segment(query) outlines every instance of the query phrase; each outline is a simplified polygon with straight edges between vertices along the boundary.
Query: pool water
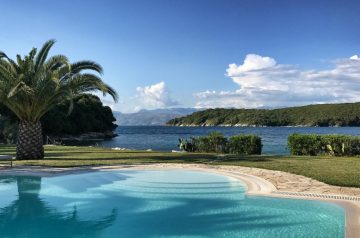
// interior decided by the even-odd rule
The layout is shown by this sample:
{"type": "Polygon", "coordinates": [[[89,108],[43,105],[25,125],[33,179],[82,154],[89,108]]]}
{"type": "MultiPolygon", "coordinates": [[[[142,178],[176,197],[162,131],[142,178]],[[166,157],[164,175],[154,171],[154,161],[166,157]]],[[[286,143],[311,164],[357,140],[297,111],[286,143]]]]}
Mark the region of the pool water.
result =
{"type": "Polygon", "coordinates": [[[64,238],[87,237],[111,238],[120,237],[217,237],[277,237],[344,237],[345,214],[343,208],[327,202],[288,199],[284,199],[245,195],[245,187],[240,181],[224,176],[210,173],[181,170],[116,170],[49,177],[6,176],[0,177],[0,237],[13,238],[17,237],[46,238],[58,237],[64,238]]]}

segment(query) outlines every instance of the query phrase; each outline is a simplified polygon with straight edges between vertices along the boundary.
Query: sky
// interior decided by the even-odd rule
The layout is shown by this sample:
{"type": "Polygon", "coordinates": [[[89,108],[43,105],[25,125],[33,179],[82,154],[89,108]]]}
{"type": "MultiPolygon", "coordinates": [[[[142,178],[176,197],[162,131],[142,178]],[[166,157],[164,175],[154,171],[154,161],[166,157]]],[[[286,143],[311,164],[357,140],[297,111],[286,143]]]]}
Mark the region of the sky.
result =
{"type": "Polygon", "coordinates": [[[14,0],[10,1],[0,0],[0,50],[15,58],[16,54],[25,55],[34,47],[41,47],[44,42],[50,39],[57,39],[51,54],[66,54],[71,61],[89,59],[97,62],[104,67],[103,80],[117,90],[120,100],[116,104],[108,97],[101,98],[105,104],[111,106],[113,110],[124,112],[133,112],[143,109],[182,107],[211,108],[220,107],[249,108],[273,108],[323,103],[355,102],[360,100],[360,1],[356,0],[210,0],[111,0],[94,1],[70,0],[57,1],[39,0],[25,1],[14,0]]]}

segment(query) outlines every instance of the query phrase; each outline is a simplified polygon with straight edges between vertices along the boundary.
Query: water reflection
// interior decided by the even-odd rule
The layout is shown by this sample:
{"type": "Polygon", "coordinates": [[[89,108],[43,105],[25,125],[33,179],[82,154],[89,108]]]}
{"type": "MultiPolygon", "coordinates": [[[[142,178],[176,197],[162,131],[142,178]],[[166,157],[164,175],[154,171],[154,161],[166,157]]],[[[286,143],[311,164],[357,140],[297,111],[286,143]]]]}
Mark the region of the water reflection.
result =
{"type": "Polygon", "coordinates": [[[109,215],[93,220],[80,220],[77,209],[74,207],[71,212],[61,212],[54,208],[49,206],[47,202],[43,201],[39,196],[41,185],[41,177],[22,177],[8,178],[0,182],[6,182],[10,183],[16,181],[18,190],[18,194],[17,199],[13,201],[10,205],[0,209],[0,237],[18,238],[19,237],[29,237],[33,238],[48,237],[60,238],[69,237],[99,237],[102,231],[113,224],[117,216],[116,210],[113,210],[109,215]]]}

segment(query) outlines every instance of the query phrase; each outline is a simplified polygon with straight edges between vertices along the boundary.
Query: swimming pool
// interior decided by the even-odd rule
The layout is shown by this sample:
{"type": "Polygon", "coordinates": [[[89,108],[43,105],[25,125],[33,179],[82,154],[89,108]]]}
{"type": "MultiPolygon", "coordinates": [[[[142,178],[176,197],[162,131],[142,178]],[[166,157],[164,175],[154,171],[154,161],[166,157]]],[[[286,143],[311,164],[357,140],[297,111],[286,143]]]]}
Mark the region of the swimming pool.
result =
{"type": "Polygon", "coordinates": [[[245,187],[240,181],[217,174],[185,170],[132,170],[128,169],[75,174],[51,177],[19,176],[0,176],[0,237],[35,237],[40,238],[63,237],[102,237],[106,238],[129,237],[245,237],[344,237],[345,213],[343,208],[331,203],[316,201],[274,198],[258,196],[249,196],[245,194],[245,187]]]}

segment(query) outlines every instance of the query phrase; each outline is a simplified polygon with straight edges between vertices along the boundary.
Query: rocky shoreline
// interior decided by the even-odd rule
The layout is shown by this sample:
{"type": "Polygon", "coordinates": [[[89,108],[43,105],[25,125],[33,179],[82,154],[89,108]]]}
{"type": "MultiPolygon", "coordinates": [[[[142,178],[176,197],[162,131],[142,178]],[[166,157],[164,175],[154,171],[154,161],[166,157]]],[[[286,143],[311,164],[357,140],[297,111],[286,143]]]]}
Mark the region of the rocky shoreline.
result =
{"type": "MultiPolygon", "coordinates": [[[[206,123],[200,124],[184,124],[181,123],[177,124],[167,124],[167,126],[171,126],[186,127],[225,127],[317,127],[319,126],[307,125],[303,125],[285,126],[275,126],[261,125],[243,124],[210,124],[206,123]]],[[[328,127],[330,127],[329,125],[328,127]]]]}
{"type": "Polygon", "coordinates": [[[106,139],[110,139],[115,137],[119,135],[117,134],[112,131],[106,131],[104,132],[90,132],[77,135],[69,135],[65,134],[61,135],[51,135],[47,136],[48,142],[48,144],[58,144],[72,142],[82,142],[97,141],[101,141],[106,139]]]}

